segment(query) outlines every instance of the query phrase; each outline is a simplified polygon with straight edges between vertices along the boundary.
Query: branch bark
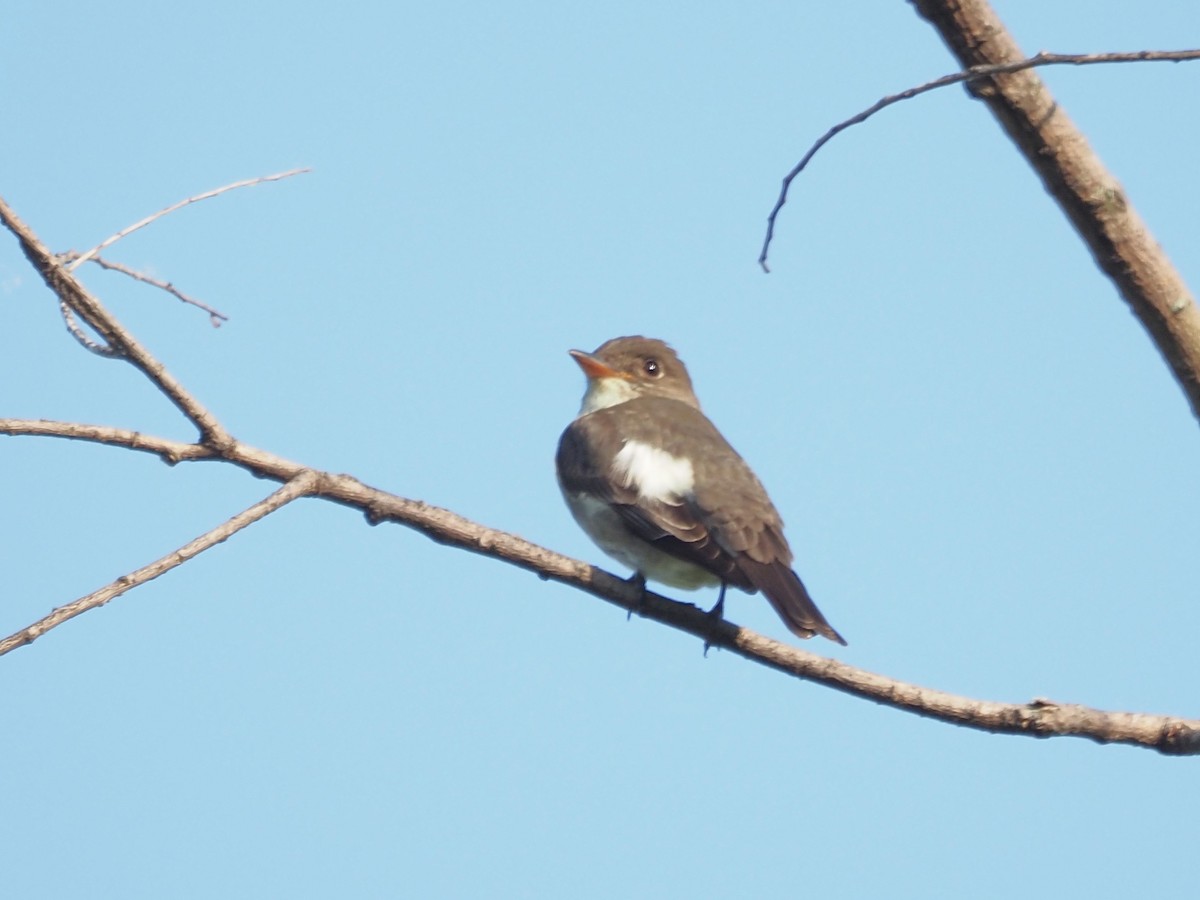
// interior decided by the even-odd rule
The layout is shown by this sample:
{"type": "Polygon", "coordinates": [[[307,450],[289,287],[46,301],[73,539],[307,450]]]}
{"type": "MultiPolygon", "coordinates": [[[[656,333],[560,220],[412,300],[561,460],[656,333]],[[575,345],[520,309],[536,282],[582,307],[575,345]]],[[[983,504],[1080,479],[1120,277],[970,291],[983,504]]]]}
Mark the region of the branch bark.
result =
{"type": "Polygon", "coordinates": [[[49,630],[85,612],[103,605],[131,589],[152,580],[227,539],[239,531],[292,501],[311,492],[317,481],[317,476],[309,470],[302,470],[268,497],[167,555],[117,579],[104,587],[56,609],[43,618],[0,641],[0,655],[32,642],[49,630]]]}
{"type": "MultiPolygon", "coordinates": [[[[1187,286],[1134,209],[1114,175],[1110,174],[1061,106],[1057,104],[1034,68],[970,81],[968,90],[983,100],[1072,223],[1103,272],[1107,275],[1145,328],[1185,393],[1194,416],[1200,419],[1200,313],[1187,286]]],[[[910,0],[919,14],[933,25],[963,68],[1019,62],[1026,57],[985,0],[910,0]]]]}
{"type": "MultiPolygon", "coordinates": [[[[1037,736],[1078,736],[1102,743],[1124,743],[1179,755],[1200,755],[1200,720],[1140,713],[1111,712],[1037,699],[1027,704],[1009,704],[971,699],[885,677],[772,640],[686,604],[654,594],[616,576],[513,535],[475,523],[451,511],[375,489],[350,476],[317,471],[237,441],[76,279],[61,257],[54,256],[0,198],[0,219],[17,237],[25,254],[59,300],[86,321],[116,353],[147,376],[200,431],[199,443],[180,442],[110,427],[39,420],[0,419],[0,435],[69,438],[153,453],[169,463],[206,460],[224,462],[286,485],[266,500],[164,558],[66,606],[0,642],[0,654],[23,645],[57,625],[169,570],[300,495],[312,495],[362,511],[371,524],[392,521],[408,526],[435,541],[501,560],[606,600],[633,614],[663,623],[767,667],[897,709],[982,731],[1037,736]]],[[[1090,170],[1081,138],[1064,149],[1058,142],[1072,135],[1038,131],[1027,143],[1065,157],[1047,169],[1064,192],[1077,199],[1079,220],[1087,226],[1093,214],[1105,214],[1095,230],[1114,255],[1128,245],[1144,256],[1147,237],[1108,175],[1090,170]]],[[[1133,290],[1148,284],[1159,292],[1149,307],[1159,314],[1173,283],[1155,259],[1146,258],[1147,272],[1126,262],[1111,262],[1133,290]]],[[[1171,316],[1154,315],[1152,333],[1173,339],[1172,349],[1195,330],[1195,309],[1189,297],[1171,316]]],[[[1020,93],[1028,94],[1040,129],[1069,127],[1048,97],[1025,85],[1020,93]]],[[[995,81],[1029,77],[1041,85],[1031,71],[995,77],[995,81]]],[[[1181,373],[1198,371],[1177,353],[1181,373]]],[[[1019,130],[1023,120],[1014,113],[1012,129],[1019,130]]],[[[73,267],[83,262],[87,255],[71,259],[73,267]]],[[[968,4],[941,4],[958,10],[968,4]]]]}
{"type": "MultiPolygon", "coordinates": [[[[1121,743],[1153,749],[1168,755],[1200,755],[1200,720],[1140,713],[1106,711],[1038,699],[1026,704],[1009,704],[957,696],[877,674],[770,639],[726,620],[716,620],[702,609],[652,593],[612,574],[503,531],[481,525],[451,511],[375,489],[348,475],[319,472],[237,441],[217,455],[209,448],[112,428],[42,420],[0,419],[0,435],[54,437],[90,441],[152,453],[169,462],[219,459],[239,466],[257,476],[290,483],[310,471],[314,479],[308,494],[362,511],[371,525],[391,521],[413,528],[434,541],[497,559],[606,600],[632,614],[670,626],[760,665],[900,710],[976,730],[1041,737],[1062,736],[1084,737],[1100,743],[1121,743]]],[[[22,644],[15,635],[0,643],[0,653],[22,644]]]]}
{"type": "Polygon", "coordinates": [[[106,270],[119,272],[137,281],[160,289],[170,294],[183,303],[196,307],[208,313],[213,327],[220,327],[222,322],[230,320],[227,315],[204,303],[183,293],[171,283],[137,271],[123,264],[108,260],[98,255],[90,257],[91,262],[106,270]]]}
{"type": "Polygon", "coordinates": [[[105,340],[116,356],[125,359],[145,374],[198,429],[205,444],[218,448],[231,442],[232,438],[214,416],[113,316],[102,305],[19,218],[4,199],[0,196],[0,220],[17,238],[26,257],[61,302],[78,315],[105,340]]]}

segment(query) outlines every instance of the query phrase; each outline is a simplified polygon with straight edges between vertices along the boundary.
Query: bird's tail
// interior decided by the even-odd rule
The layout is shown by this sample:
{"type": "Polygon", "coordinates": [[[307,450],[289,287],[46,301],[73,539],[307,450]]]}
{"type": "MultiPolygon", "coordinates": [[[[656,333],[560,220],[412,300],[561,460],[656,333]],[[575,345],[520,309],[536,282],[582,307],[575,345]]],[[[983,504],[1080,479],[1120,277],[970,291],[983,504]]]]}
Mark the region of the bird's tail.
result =
{"type": "Polygon", "coordinates": [[[764,594],[791,632],[802,638],[810,638],[816,633],[844,646],[848,642],[831,626],[817,607],[800,579],[790,567],[781,562],[761,563],[742,559],[739,566],[756,588],[764,594]]]}

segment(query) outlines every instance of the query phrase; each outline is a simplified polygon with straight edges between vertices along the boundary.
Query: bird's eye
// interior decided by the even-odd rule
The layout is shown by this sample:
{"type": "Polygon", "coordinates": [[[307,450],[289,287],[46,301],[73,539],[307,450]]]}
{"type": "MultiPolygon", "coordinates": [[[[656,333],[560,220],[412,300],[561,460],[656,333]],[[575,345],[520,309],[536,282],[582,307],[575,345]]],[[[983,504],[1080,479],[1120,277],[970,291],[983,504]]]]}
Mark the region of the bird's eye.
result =
{"type": "Polygon", "coordinates": [[[643,364],[643,370],[646,375],[655,378],[661,377],[662,373],[661,367],[658,361],[652,358],[647,358],[643,364]]]}

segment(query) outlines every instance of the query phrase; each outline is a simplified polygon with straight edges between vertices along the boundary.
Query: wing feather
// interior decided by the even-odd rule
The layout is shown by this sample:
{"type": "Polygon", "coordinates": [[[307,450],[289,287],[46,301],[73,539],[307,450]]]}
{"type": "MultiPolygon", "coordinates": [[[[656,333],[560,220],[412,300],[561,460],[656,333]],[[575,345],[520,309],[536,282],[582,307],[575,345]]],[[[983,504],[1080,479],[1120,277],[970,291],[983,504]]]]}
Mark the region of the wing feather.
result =
{"type": "Polygon", "coordinates": [[[744,461],[699,410],[668,398],[646,397],[617,406],[598,410],[576,420],[563,434],[558,451],[559,478],[564,490],[589,494],[609,504],[629,531],[671,556],[703,568],[723,582],[754,594],[761,590],[791,631],[806,638],[818,633],[843,645],[845,641],[826,621],[791,566],[792,554],[783,535],[783,523],[760,482],[744,461]],[[677,458],[690,458],[695,469],[693,490],[686,495],[645,496],[633,484],[613,476],[612,462],[628,440],[643,441],[677,458]],[[689,448],[703,446],[706,452],[689,456],[689,448]]]}

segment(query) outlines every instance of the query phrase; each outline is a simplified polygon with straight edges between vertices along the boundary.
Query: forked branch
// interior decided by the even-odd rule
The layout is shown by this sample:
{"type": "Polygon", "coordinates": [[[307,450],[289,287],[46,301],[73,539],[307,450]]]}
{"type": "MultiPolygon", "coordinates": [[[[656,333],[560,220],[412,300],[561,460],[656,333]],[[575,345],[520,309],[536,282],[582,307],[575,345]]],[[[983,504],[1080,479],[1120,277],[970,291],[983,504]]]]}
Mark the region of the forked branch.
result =
{"type": "MultiPolygon", "coordinates": [[[[1076,736],[1102,743],[1131,744],[1173,755],[1200,755],[1200,720],[1150,714],[1107,711],[1037,699],[1024,705],[982,701],[923,687],[854,667],[777,641],[730,622],[713,619],[705,610],[649,592],[644,593],[629,581],[506,532],[480,525],[451,511],[375,489],[350,476],[313,471],[308,494],[362,511],[371,524],[391,521],[410,527],[435,541],[503,561],[603,599],[631,613],[671,627],[769,668],[900,710],[983,731],[1041,737],[1076,736]]],[[[0,419],[0,435],[28,435],[90,441],[152,453],[170,462],[218,458],[206,447],[111,428],[40,420],[0,419]]],[[[260,477],[291,483],[309,472],[304,466],[237,442],[219,457],[260,477]]],[[[22,644],[21,631],[0,643],[0,652],[22,644]]]]}
{"type": "Polygon", "coordinates": [[[936,28],[964,70],[882,99],[824,133],[784,178],[780,194],[771,212],[759,262],[765,270],[778,214],[787,201],[792,183],[817,152],[837,134],[893,104],[951,84],[968,82],[974,95],[985,101],[1089,248],[1097,264],[1115,286],[1145,328],[1185,393],[1194,416],[1200,419],[1200,313],[1189,289],[1131,204],[1118,181],[1111,175],[1035,71],[1040,66],[1200,60],[1200,50],[1083,54],[1040,53],[1027,58],[984,0],[909,0],[936,28]]]}
{"type": "Polygon", "coordinates": [[[199,430],[203,443],[219,448],[232,443],[232,438],[215,417],[157,360],[133,336],[78,280],[15,213],[4,199],[0,197],[0,220],[17,238],[27,258],[64,307],[82,318],[103,340],[113,355],[124,359],[144,373],[199,430]]]}
{"type": "Polygon", "coordinates": [[[784,177],[775,203],[768,215],[766,232],[758,261],[764,272],[769,272],[768,258],[778,216],[788,200],[792,184],[821,149],[840,133],[867,120],[885,108],[935,90],[956,84],[976,82],[993,76],[1013,73],[1042,66],[1065,65],[1081,66],[1086,65],[1157,61],[1181,62],[1200,59],[1200,49],[1173,51],[1141,51],[1083,54],[1065,54],[1041,52],[1032,57],[1004,63],[974,65],[962,71],[951,73],[897,93],[885,96],[857,114],[834,125],[818,138],[784,177]]]}
{"type": "Polygon", "coordinates": [[[216,197],[233,190],[281,180],[312,171],[308,168],[296,168],[289,171],[246,179],[189,197],[168,206],[120,230],[89,250],[82,253],[69,255],[69,261],[66,267],[67,271],[74,271],[85,262],[95,257],[105,249],[123,238],[165,216],[191,204],[216,197]]]}
{"type": "Polygon", "coordinates": [[[109,584],[70,603],[56,609],[46,616],[0,641],[0,655],[32,642],[51,629],[83,613],[101,606],[133,588],[150,581],[196,556],[292,501],[311,492],[317,481],[317,474],[307,470],[299,470],[296,475],[268,497],[172,552],[139,569],[122,576],[109,584]]]}
{"type": "Polygon", "coordinates": [[[1044,737],[1062,735],[1085,737],[1101,743],[1126,743],[1170,754],[1200,754],[1200,721],[1139,713],[1110,712],[1040,700],[1025,704],[1007,704],[974,700],[896,680],[786,645],[725,621],[716,620],[701,609],[651,593],[613,575],[509,534],[471,521],[451,511],[377,490],[350,476],[320,472],[236,441],[220,424],[82,285],[0,198],[0,219],[17,237],[28,258],[63,305],[79,315],[120,356],[141,370],[200,430],[200,443],[179,442],[110,427],[40,420],[0,419],[0,435],[77,439],[155,454],[170,464],[205,460],[229,463],[285,485],[268,498],[173,553],[57,610],[0,642],[0,654],[26,644],[65,621],[175,567],[299,496],[309,495],[360,510],[372,524],[391,520],[416,530],[435,541],[500,560],[597,596],[641,617],[655,620],[773,669],[908,712],[979,730],[1044,737]]]}

